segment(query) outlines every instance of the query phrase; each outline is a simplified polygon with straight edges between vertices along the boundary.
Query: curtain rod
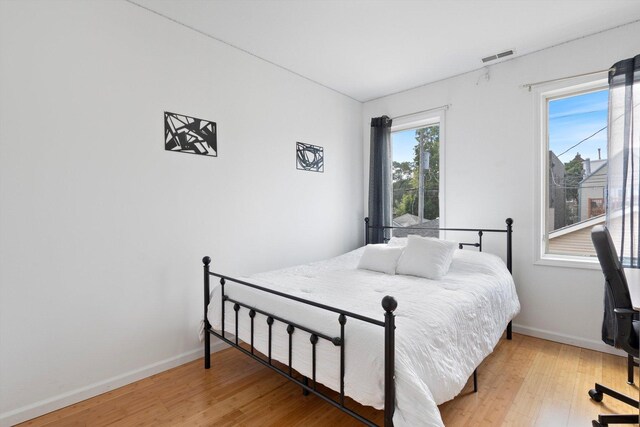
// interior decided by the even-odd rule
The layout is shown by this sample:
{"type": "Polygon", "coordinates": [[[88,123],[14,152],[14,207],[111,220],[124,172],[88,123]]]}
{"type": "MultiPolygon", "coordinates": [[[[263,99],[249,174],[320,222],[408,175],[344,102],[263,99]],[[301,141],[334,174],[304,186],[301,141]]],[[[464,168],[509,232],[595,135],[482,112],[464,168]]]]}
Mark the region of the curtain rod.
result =
{"type": "Polygon", "coordinates": [[[531,83],[521,85],[522,88],[526,88],[531,92],[532,87],[555,82],[567,80],[575,78],[596,75],[606,73],[615,70],[615,66],[608,69],[591,72],[574,75],[559,78],[531,83]]]}
{"type": "Polygon", "coordinates": [[[397,116],[390,118],[394,120],[401,118],[407,117],[418,114],[425,113],[438,110],[448,110],[449,108],[452,104],[446,104],[441,106],[428,109],[415,112],[397,116]]]}

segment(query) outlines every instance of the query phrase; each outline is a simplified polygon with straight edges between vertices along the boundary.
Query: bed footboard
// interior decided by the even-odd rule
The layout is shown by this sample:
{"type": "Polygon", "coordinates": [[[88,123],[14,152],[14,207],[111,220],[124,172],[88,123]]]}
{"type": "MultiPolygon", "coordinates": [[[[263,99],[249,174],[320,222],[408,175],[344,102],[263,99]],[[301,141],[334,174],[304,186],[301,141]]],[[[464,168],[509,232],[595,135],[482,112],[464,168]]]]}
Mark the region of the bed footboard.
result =
{"type": "Polygon", "coordinates": [[[202,259],[204,271],[204,366],[206,370],[210,368],[211,353],[210,342],[210,333],[207,332],[212,329],[208,319],[207,315],[208,313],[208,308],[210,301],[210,277],[209,266],[211,261],[210,257],[206,256],[202,259]]]}
{"type": "Polygon", "coordinates": [[[203,257],[204,277],[204,368],[209,369],[211,365],[210,338],[213,335],[272,370],[300,386],[305,394],[312,393],[368,426],[377,426],[374,422],[362,416],[345,406],[344,378],[345,374],[345,327],[349,318],[379,326],[384,328],[384,388],[385,392],[384,403],[384,427],[392,427],[395,408],[395,317],[394,312],[398,304],[392,296],[385,296],[381,302],[384,313],[384,321],[375,319],[280,292],[210,271],[211,257],[203,257]],[[225,294],[224,288],[227,281],[292,300],[338,314],[337,320],[340,328],[340,336],[331,337],[300,324],[232,298],[225,294]],[[340,348],[340,383],[339,397],[337,401],[318,389],[316,379],[316,344],[321,338],[340,348]],[[310,343],[312,350],[312,373],[311,378],[304,377],[300,378],[296,377],[292,366],[292,336],[298,329],[310,334],[310,343]],[[282,369],[274,363],[271,356],[272,344],[272,329],[275,322],[285,325],[289,336],[287,369],[282,369]],[[217,331],[213,329],[207,317],[210,300],[210,276],[219,277],[221,289],[221,330],[217,331]],[[265,315],[268,328],[268,349],[265,360],[254,348],[254,324],[256,312],[265,315]],[[250,336],[249,349],[241,346],[238,333],[238,321],[241,311],[246,312],[250,319],[250,336]],[[225,328],[225,304],[231,304],[235,317],[235,333],[233,339],[227,338],[225,328]]]}

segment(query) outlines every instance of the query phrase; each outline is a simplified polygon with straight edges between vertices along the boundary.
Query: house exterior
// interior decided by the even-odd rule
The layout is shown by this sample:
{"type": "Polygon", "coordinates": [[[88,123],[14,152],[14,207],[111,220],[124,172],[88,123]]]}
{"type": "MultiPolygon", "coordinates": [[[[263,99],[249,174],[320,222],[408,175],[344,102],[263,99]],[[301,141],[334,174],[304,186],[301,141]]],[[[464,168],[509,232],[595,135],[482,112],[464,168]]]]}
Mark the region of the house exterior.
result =
{"type": "Polygon", "coordinates": [[[565,201],[565,189],[560,190],[554,183],[564,182],[564,166],[554,154],[550,151],[550,177],[549,190],[550,206],[549,219],[554,219],[554,224],[550,224],[548,232],[548,253],[571,255],[579,255],[596,256],[591,239],[591,229],[596,225],[605,224],[605,194],[607,183],[607,160],[595,160],[585,159],[583,163],[584,177],[578,184],[578,222],[566,226],[566,220],[558,215],[561,209],[567,209],[570,201],[565,201]],[[564,225],[558,227],[559,223],[564,225]]]}
{"type": "Polygon", "coordinates": [[[590,161],[587,159],[585,162],[585,178],[579,184],[578,192],[579,206],[579,214],[580,222],[605,214],[605,193],[607,182],[608,165],[606,160],[590,161]]]}
{"type": "Polygon", "coordinates": [[[591,231],[594,226],[605,223],[605,215],[603,214],[562,228],[549,233],[548,238],[548,252],[556,254],[590,256],[597,256],[591,239],[591,231]]]}
{"type": "Polygon", "coordinates": [[[415,225],[420,223],[420,219],[418,216],[408,213],[399,216],[393,219],[393,227],[406,227],[415,225]]]}
{"type": "Polygon", "coordinates": [[[566,226],[566,200],[565,177],[565,167],[563,162],[557,157],[553,151],[549,151],[549,166],[548,189],[549,205],[547,222],[548,232],[566,226]]]}
{"type": "Polygon", "coordinates": [[[435,228],[439,228],[439,218],[431,220],[423,219],[422,224],[418,216],[407,213],[393,219],[393,227],[411,227],[407,229],[397,228],[393,229],[393,237],[405,237],[411,234],[419,235],[427,237],[439,237],[439,230],[432,230],[435,228]]]}

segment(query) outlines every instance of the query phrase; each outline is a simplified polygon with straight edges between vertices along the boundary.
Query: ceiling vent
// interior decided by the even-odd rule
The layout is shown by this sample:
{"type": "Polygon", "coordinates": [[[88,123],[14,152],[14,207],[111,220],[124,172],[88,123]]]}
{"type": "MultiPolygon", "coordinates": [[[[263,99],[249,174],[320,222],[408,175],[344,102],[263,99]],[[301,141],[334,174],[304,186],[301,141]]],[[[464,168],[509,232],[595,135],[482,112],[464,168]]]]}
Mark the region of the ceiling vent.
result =
{"type": "Polygon", "coordinates": [[[503,52],[482,58],[482,62],[485,63],[489,62],[506,57],[514,54],[514,50],[508,50],[503,52]]]}

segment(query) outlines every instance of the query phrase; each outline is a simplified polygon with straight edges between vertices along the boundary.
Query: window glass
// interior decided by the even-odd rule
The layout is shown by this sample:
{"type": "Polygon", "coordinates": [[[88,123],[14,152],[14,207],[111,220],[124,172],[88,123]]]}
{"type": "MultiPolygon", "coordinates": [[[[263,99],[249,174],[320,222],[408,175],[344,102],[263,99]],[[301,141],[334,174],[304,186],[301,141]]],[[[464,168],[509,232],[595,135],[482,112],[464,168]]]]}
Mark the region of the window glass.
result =
{"type": "MultiPolygon", "coordinates": [[[[392,132],[392,150],[393,161],[392,165],[393,181],[393,225],[401,227],[421,226],[426,227],[438,227],[440,212],[439,192],[440,170],[440,127],[438,123],[429,126],[392,132]]],[[[407,235],[399,231],[394,229],[394,235],[407,235]]]]}
{"type": "Polygon", "coordinates": [[[547,140],[548,144],[545,234],[546,253],[553,254],[596,256],[589,236],[592,226],[605,223],[605,205],[607,182],[607,144],[608,90],[598,90],[585,93],[571,94],[552,99],[547,99],[547,140]]]}

